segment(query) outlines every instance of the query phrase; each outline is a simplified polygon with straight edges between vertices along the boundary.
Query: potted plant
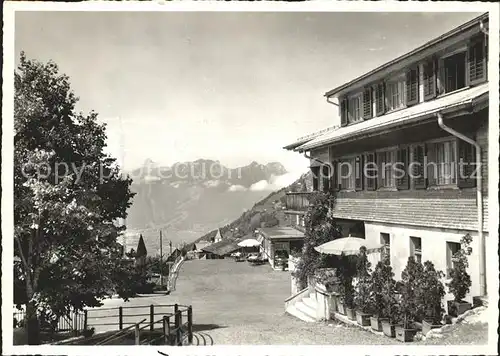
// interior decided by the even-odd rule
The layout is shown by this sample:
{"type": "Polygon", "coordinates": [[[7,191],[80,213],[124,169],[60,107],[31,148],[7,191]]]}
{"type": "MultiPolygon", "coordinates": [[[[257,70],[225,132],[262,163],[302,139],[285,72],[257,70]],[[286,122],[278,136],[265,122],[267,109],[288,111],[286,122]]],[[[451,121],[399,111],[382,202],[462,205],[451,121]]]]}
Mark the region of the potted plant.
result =
{"type": "Polygon", "coordinates": [[[423,271],[420,286],[420,298],[419,303],[422,307],[422,332],[425,336],[431,329],[440,327],[443,316],[444,310],[442,306],[442,300],[445,294],[444,286],[440,279],[444,277],[444,273],[436,270],[433,263],[429,261],[425,261],[423,268],[423,271]]]}
{"type": "Polygon", "coordinates": [[[414,324],[415,318],[419,313],[421,308],[419,303],[420,299],[420,289],[419,287],[422,280],[423,267],[420,263],[416,262],[413,256],[408,258],[407,265],[402,273],[401,290],[401,297],[399,309],[399,323],[395,326],[396,339],[405,342],[413,341],[413,339],[417,331],[414,324]]]}
{"type": "Polygon", "coordinates": [[[447,285],[450,293],[453,294],[454,298],[449,305],[448,311],[450,315],[457,316],[472,308],[471,304],[463,300],[470,290],[471,284],[471,280],[470,276],[467,272],[468,264],[468,257],[472,252],[470,245],[472,238],[468,233],[461,240],[461,249],[455,253],[452,260],[454,264],[450,272],[451,281],[447,285]]]}
{"type": "Polygon", "coordinates": [[[349,320],[356,320],[356,317],[354,307],[354,291],[353,282],[352,278],[347,278],[344,284],[344,293],[343,298],[344,296],[345,311],[346,315],[349,320]]]}
{"type": "Polygon", "coordinates": [[[356,285],[354,300],[354,304],[356,308],[356,319],[358,324],[362,326],[366,326],[370,325],[370,319],[372,311],[372,282],[370,272],[371,265],[367,258],[366,251],[366,247],[362,246],[356,263],[358,281],[356,285]]]}
{"type": "MultiPolygon", "coordinates": [[[[393,290],[395,285],[394,274],[390,265],[389,259],[387,256],[383,261],[378,262],[371,277],[372,283],[371,282],[372,290],[372,310],[373,314],[370,319],[371,328],[376,331],[382,331],[382,322],[384,321],[388,322],[388,317],[385,311],[386,311],[385,304],[389,297],[394,298],[394,296],[390,290],[393,290]]],[[[391,303],[395,303],[394,299],[391,303]]]]}

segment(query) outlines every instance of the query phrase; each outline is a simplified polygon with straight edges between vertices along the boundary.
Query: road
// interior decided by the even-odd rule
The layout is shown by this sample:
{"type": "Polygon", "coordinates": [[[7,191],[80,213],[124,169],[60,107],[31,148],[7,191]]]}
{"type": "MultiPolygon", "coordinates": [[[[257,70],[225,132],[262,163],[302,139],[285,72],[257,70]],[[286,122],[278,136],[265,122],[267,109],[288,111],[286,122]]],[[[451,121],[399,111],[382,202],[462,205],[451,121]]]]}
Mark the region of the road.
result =
{"type": "MultiPolygon", "coordinates": [[[[176,291],[168,296],[151,296],[135,298],[126,303],[120,300],[107,300],[103,308],[120,306],[174,304],[192,305],[193,309],[194,330],[209,336],[215,344],[237,345],[248,344],[301,344],[305,345],[320,344],[348,345],[357,344],[400,344],[396,340],[381,336],[353,327],[345,326],[334,322],[324,323],[305,323],[284,313],[284,301],[290,294],[290,272],[273,271],[269,265],[251,266],[244,262],[238,263],[226,258],[226,260],[201,260],[187,261],[182,267],[177,282],[176,291]]],[[[92,311],[89,315],[106,315],[106,310],[96,312],[92,311]]],[[[147,317],[128,317],[127,320],[136,321],[147,317]]],[[[145,307],[144,312],[149,312],[145,307]]]]}

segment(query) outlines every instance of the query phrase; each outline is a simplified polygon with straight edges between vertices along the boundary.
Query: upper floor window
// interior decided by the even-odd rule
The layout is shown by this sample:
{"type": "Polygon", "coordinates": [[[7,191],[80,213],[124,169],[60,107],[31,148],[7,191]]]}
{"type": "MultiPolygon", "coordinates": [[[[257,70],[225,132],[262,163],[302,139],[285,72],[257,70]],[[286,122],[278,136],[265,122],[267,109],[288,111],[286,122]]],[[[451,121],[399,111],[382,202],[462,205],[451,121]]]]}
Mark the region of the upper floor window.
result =
{"type": "Polygon", "coordinates": [[[375,86],[374,91],[375,89],[375,101],[376,115],[378,116],[382,115],[385,111],[385,92],[384,88],[385,84],[384,83],[380,83],[375,86]]]}
{"type": "Polygon", "coordinates": [[[355,190],[355,184],[354,159],[346,159],[339,162],[339,168],[338,170],[340,174],[340,190],[355,190]]]}
{"type": "Polygon", "coordinates": [[[418,103],[419,99],[419,80],[418,67],[416,66],[409,69],[406,73],[406,105],[412,105],[418,103]]]}
{"type": "Polygon", "coordinates": [[[405,75],[401,75],[387,81],[386,86],[386,96],[387,110],[389,111],[401,108],[405,106],[405,75]]]}
{"type": "Polygon", "coordinates": [[[465,87],[466,83],[465,78],[465,62],[466,52],[461,52],[450,56],[443,59],[442,64],[443,65],[442,70],[444,88],[444,92],[448,93],[465,87]]]}
{"type": "Polygon", "coordinates": [[[424,100],[427,100],[436,97],[436,77],[435,73],[436,67],[434,59],[430,59],[423,63],[422,67],[423,71],[423,88],[424,100]]]}
{"type": "Polygon", "coordinates": [[[474,39],[468,49],[469,79],[470,84],[475,84],[485,80],[486,76],[487,51],[486,42],[483,35],[480,35],[478,38],[474,39]]]}
{"type": "Polygon", "coordinates": [[[358,95],[354,95],[348,99],[348,123],[351,123],[356,122],[362,119],[362,94],[356,94],[358,95]]]}
{"type": "Polygon", "coordinates": [[[395,177],[394,173],[395,157],[395,150],[387,151],[378,153],[379,172],[378,173],[379,179],[378,179],[380,187],[384,187],[389,188],[395,187],[395,177]]]}
{"type": "Polygon", "coordinates": [[[428,148],[429,164],[428,163],[429,170],[428,174],[429,180],[429,185],[449,185],[457,183],[457,170],[456,147],[456,140],[451,140],[449,141],[439,142],[430,144],[428,148]]]}

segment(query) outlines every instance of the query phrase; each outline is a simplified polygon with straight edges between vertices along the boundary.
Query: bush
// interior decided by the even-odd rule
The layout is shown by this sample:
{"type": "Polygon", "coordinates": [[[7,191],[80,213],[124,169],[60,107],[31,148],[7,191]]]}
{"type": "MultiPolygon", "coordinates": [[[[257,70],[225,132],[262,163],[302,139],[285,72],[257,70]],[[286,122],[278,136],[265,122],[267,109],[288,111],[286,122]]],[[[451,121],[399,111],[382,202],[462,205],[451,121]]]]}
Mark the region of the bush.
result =
{"type": "Polygon", "coordinates": [[[461,302],[470,290],[471,284],[471,280],[470,276],[467,272],[468,264],[468,257],[472,252],[470,245],[472,238],[468,233],[461,240],[461,248],[453,257],[454,266],[450,272],[451,281],[447,284],[450,293],[453,293],[455,302],[461,302]]]}
{"type": "Polygon", "coordinates": [[[422,314],[421,319],[428,321],[435,325],[440,323],[443,316],[444,310],[442,306],[442,300],[445,294],[444,284],[439,280],[444,277],[444,273],[436,270],[433,263],[427,260],[424,264],[422,276],[420,283],[420,293],[419,304],[422,308],[422,314]]]}
{"type": "Polygon", "coordinates": [[[404,328],[409,328],[411,324],[421,312],[422,306],[420,303],[421,298],[420,291],[420,284],[422,280],[423,270],[422,264],[416,262],[412,255],[408,260],[407,264],[401,275],[402,281],[401,299],[399,308],[399,320],[403,325],[404,328]]]}
{"type": "Polygon", "coordinates": [[[356,285],[354,299],[354,303],[357,309],[358,310],[364,313],[371,313],[373,309],[373,292],[372,279],[370,274],[371,272],[371,265],[367,258],[366,251],[366,247],[361,247],[360,251],[358,255],[356,266],[357,266],[357,274],[358,282],[356,285]]]}
{"type": "Polygon", "coordinates": [[[374,312],[377,313],[380,318],[388,318],[390,322],[394,324],[398,321],[399,308],[398,301],[396,298],[396,286],[397,284],[394,278],[394,274],[390,265],[388,255],[384,260],[378,263],[372,277],[373,278],[374,304],[374,312]]]}

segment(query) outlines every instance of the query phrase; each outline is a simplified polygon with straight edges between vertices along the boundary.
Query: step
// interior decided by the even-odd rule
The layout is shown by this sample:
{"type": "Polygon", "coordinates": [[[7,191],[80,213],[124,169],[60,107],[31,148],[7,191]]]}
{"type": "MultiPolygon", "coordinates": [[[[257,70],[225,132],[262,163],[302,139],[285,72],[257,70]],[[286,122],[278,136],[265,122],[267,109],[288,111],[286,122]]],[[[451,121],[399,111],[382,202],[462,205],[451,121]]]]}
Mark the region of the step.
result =
{"type": "Polygon", "coordinates": [[[303,298],[301,302],[312,309],[315,310],[317,309],[317,302],[316,300],[309,297],[305,297],[307,298],[303,298]]]}
{"type": "Polygon", "coordinates": [[[308,322],[316,322],[316,320],[310,316],[303,313],[299,310],[297,309],[295,305],[291,305],[286,309],[286,313],[287,313],[303,321],[308,322]]]}
{"type": "Polygon", "coordinates": [[[307,315],[315,320],[316,318],[316,309],[311,307],[307,305],[302,302],[299,302],[295,304],[295,308],[302,312],[303,314],[307,315]]]}

